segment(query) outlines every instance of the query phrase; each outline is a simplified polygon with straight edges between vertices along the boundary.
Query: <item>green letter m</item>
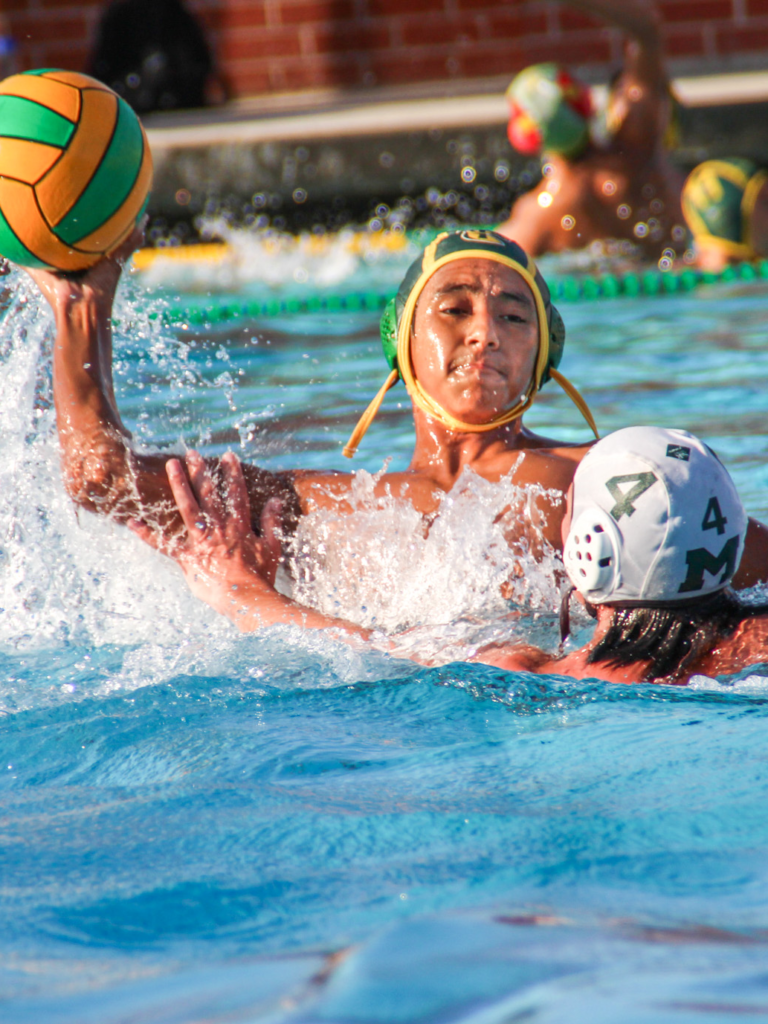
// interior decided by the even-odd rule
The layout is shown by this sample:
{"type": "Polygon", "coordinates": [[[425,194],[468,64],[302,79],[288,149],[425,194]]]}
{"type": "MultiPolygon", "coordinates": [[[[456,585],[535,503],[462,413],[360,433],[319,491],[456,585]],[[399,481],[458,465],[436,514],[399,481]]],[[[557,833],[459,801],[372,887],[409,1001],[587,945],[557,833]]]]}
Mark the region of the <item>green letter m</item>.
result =
{"type": "Polygon", "coordinates": [[[704,584],[704,571],[713,575],[724,569],[720,580],[721,584],[735,571],[739,540],[739,536],[735,535],[725,543],[719,555],[715,556],[705,548],[689,550],[686,554],[686,563],[688,567],[688,572],[686,578],[679,588],[679,593],[701,590],[704,584]]]}

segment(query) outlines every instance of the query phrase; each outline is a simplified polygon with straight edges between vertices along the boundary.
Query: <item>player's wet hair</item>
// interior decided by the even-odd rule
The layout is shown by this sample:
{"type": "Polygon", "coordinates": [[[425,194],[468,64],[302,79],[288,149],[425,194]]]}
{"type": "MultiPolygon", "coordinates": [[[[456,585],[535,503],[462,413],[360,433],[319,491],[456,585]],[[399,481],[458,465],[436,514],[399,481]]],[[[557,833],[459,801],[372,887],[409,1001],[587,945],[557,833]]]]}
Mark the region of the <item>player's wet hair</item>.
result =
{"type": "Polygon", "coordinates": [[[614,608],[610,626],[590,652],[587,659],[587,664],[604,664],[612,668],[620,668],[647,661],[648,666],[644,676],[645,681],[674,683],[686,679],[688,667],[730,635],[745,618],[768,613],[768,604],[750,605],[742,603],[731,590],[724,590],[688,603],[662,607],[636,606],[614,608]]]}

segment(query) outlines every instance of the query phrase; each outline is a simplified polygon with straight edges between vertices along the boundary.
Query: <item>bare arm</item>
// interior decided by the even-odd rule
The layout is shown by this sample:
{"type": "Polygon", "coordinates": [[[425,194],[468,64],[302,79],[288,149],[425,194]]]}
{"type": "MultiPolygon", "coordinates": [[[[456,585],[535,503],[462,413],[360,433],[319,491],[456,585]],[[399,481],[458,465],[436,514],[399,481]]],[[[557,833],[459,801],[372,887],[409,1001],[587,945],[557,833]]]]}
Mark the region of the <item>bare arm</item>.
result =
{"type": "Polygon", "coordinates": [[[552,217],[548,210],[539,205],[538,196],[542,189],[540,186],[516,198],[509,219],[495,230],[518,243],[529,255],[535,257],[552,250],[552,217]]]}
{"type": "MultiPolygon", "coordinates": [[[[186,456],[186,471],[178,459],[169,460],[166,468],[171,491],[185,527],[185,534],[168,542],[156,530],[144,523],[132,522],[133,531],[144,540],[173,558],[181,567],[191,591],[200,599],[228,618],[244,633],[277,624],[297,625],[307,629],[330,630],[341,640],[369,639],[372,633],[346,620],[330,617],[298,604],[274,590],[274,579],[280,555],[280,541],[276,533],[276,498],[268,502],[262,515],[261,537],[257,538],[251,528],[247,493],[239,461],[231,451],[222,457],[221,466],[226,481],[222,493],[213,485],[209,471],[200,455],[192,450],[186,456]]],[[[510,671],[544,672],[556,664],[546,652],[528,645],[503,645],[484,648],[472,659],[510,671]]]]}
{"type": "Polygon", "coordinates": [[[741,562],[732,582],[732,586],[737,589],[747,588],[755,585],[768,583],[768,527],[751,517],[748,523],[744,552],[741,562]]]}
{"type": "MultiPolygon", "coordinates": [[[[80,506],[125,522],[133,518],[151,519],[171,534],[181,529],[181,521],[172,498],[165,470],[167,456],[139,454],[132,449],[130,433],[121,421],[113,389],[111,316],[112,306],[123,265],[142,238],[139,229],[114,254],[103,259],[81,277],[66,277],[43,270],[28,271],[55,312],[56,332],[53,361],[54,398],[65,483],[70,496],[80,506]]],[[[299,503],[289,474],[274,474],[252,467],[247,468],[248,488],[257,522],[265,503],[273,493],[281,497],[288,527],[299,513],[299,503]]]]}
{"type": "Polygon", "coordinates": [[[660,44],[659,29],[659,17],[653,3],[648,0],[564,0],[571,6],[582,10],[586,13],[598,16],[614,24],[633,37],[647,49],[658,48],[660,44]]]}
{"type": "Polygon", "coordinates": [[[654,4],[645,0],[567,0],[570,5],[603,18],[620,28],[629,35],[624,50],[624,62],[621,74],[612,86],[609,101],[608,121],[617,146],[652,152],[663,140],[669,123],[671,108],[668,77],[664,65],[660,28],[660,19],[654,4]]]}

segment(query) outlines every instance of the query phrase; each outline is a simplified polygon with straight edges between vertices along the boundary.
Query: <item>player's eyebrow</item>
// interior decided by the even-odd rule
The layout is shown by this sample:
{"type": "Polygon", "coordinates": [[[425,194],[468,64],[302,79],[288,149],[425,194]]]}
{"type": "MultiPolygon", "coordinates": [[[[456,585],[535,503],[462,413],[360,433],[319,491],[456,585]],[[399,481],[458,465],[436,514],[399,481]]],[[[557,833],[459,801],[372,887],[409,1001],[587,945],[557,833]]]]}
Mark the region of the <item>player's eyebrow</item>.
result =
{"type": "MultiPolygon", "coordinates": [[[[478,285],[466,283],[456,283],[447,285],[436,292],[435,297],[439,299],[444,296],[461,291],[467,291],[474,294],[482,292],[483,288],[478,285]]],[[[532,307],[533,303],[530,295],[524,292],[503,291],[499,293],[500,297],[532,307]]]]}
{"type": "Polygon", "coordinates": [[[530,307],[533,307],[533,301],[528,293],[503,291],[500,296],[509,300],[519,302],[530,307]]]}

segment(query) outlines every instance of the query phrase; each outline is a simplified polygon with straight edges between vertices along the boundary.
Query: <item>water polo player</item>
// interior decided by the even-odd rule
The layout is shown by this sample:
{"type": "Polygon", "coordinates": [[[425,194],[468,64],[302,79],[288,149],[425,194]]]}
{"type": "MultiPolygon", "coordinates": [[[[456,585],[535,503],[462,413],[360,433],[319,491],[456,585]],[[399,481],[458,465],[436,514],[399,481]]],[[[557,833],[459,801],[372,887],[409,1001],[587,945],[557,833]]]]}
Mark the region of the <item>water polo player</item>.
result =
{"type": "MultiPolygon", "coordinates": [[[[539,649],[521,645],[487,648],[474,659],[510,670],[600,679],[623,683],[651,682],[684,683],[694,674],[725,675],[764,661],[768,650],[768,606],[743,605],[729,588],[743,552],[748,518],[729,474],[708,446],[686,431],[639,427],[620,430],[597,443],[582,461],[573,479],[570,519],[564,523],[564,563],[574,588],[597,621],[593,639],[579,650],[556,658],[539,649]]],[[[193,490],[179,462],[169,465],[169,479],[189,534],[175,552],[193,591],[245,631],[275,624],[296,624],[307,628],[336,630],[342,637],[371,635],[353,624],[304,608],[273,589],[275,549],[270,550],[271,529],[258,541],[248,524],[246,491],[236,458],[225,456],[230,510],[212,500],[201,459],[193,455],[193,490]]],[[[565,623],[570,588],[564,594],[565,623]]]]}
{"type": "Polygon", "coordinates": [[[623,69],[611,85],[604,114],[595,116],[589,89],[556,64],[540,64],[524,70],[511,83],[507,95],[510,106],[509,140],[522,153],[542,157],[544,175],[541,184],[515,201],[510,218],[497,230],[520,243],[531,255],[582,248],[597,240],[618,240],[618,251],[636,251],[657,261],[668,248],[673,256],[684,252],[687,236],[680,207],[681,176],[666,155],[673,124],[673,102],[662,58],[658,19],[652,5],[642,0],[568,0],[572,5],[605,18],[627,32],[623,69]]]}
{"type": "Polygon", "coordinates": [[[732,262],[768,257],[768,171],[760,168],[749,159],[711,159],[697,166],[688,177],[683,187],[682,208],[688,226],[693,236],[698,265],[706,270],[719,271],[732,262]]]}
{"type": "MultiPolygon", "coordinates": [[[[523,540],[535,555],[546,544],[559,551],[564,504],[556,495],[566,492],[588,445],[566,445],[530,432],[521,418],[548,377],[555,377],[578,400],[577,394],[557,372],[565,330],[536,266],[516,244],[491,232],[469,230],[441,235],[415,260],[383,325],[385,352],[393,368],[377,400],[402,375],[413,402],[415,446],[410,466],[405,472],[380,474],[375,481],[376,495],[390,495],[408,502],[424,516],[438,516],[441,501],[467,469],[491,483],[505,479],[519,486],[536,485],[552,493],[537,499],[533,519],[518,516],[511,528],[510,544],[523,540]]],[[[139,520],[154,526],[163,541],[174,537],[182,528],[165,471],[168,456],[136,451],[119,416],[111,381],[111,308],[127,246],[113,258],[104,259],[77,281],[39,270],[31,272],[56,312],[57,338],[54,348],[54,395],[66,486],[77,505],[124,522],[139,520]]],[[[354,512],[343,500],[355,481],[351,473],[306,471],[271,472],[249,465],[242,467],[248,488],[252,520],[256,530],[269,497],[280,497],[284,529],[290,533],[298,516],[316,508],[354,512]]],[[[768,533],[760,524],[752,523],[740,586],[768,579],[768,533]]],[[[349,449],[355,447],[379,405],[374,401],[351,439],[349,449]]]]}
{"type": "MultiPolygon", "coordinates": [[[[710,448],[687,431],[639,427],[622,429],[595,444],[575,473],[563,560],[574,589],[597,620],[594,636],[585,647],[556,659],[536,649],[513,648],[482,652],[480,660],[510,669],[596,678],[614,682],[686,682],[692,675],[721,676],[764,661],[768,652],[768,605],[744,605],[729,588],[743,553],[748,519],[730,475],[710,448]]],[[[561,616],[567,634],[567,613],[561,616]]]]}

